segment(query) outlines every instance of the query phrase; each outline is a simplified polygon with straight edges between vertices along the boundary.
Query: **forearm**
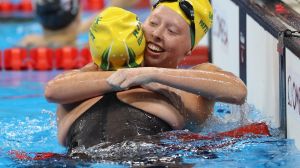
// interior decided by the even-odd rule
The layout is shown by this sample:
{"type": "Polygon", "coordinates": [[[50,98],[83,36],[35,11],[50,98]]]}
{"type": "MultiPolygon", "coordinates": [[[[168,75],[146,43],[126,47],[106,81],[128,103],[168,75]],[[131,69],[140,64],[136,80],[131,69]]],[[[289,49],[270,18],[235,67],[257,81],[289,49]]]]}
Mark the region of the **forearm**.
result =
{"type": "Polygon", "coordinates": [[[156,75],[153,76],[155,82],[156,82],[175,88],[187,91],[196,94],[200,95],[209,99],[213,99],[217,101],[239,104],[243,103],[245,99],[247,94],[247,90],[243,82],[238,78],[228,73],[224,72],[211,71],[199,70],[190,70],[162,69],[158,68],[156,75]]]}
{"type": "Polygon", "coordinates": [[[79,72],[69,73],[65,75],[60,75],[54,79],[48,82],[45,89],[45,96],[48,101],[63,104],[71,103],[83,100],[97,96],[100,96],[108,92],[114,91],[113,88],[106,82],[106,78],[113,73],[109,71],[94,71],[92,72],[79,72]]]}

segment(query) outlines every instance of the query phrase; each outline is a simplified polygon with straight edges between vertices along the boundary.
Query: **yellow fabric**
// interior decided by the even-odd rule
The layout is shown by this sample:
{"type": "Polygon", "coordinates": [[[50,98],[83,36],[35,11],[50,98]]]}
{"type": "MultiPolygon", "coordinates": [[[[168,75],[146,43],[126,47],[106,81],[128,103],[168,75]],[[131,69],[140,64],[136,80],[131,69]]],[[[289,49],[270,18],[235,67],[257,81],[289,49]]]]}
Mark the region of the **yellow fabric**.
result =
{"type": "Polygon", "coordinates": [[[141,23],[138,18],[135,14],[126,10],[116,7],[109,7],[103,11],[98,15],[93,23],[90,28],[89,37],[89,41],[90,49],[93,61],[103,70],[116,70],[120,68],[129,67],[136,67],[140,66],[143,62],[144,51],[145,47],[145,39],[144,34],[141,27],[141,23]]]}
{"type": "MultiPolygon", "coordinates": [[[[193,6],[194,10],[195,33],[195,42],[193,47],[196,46],[203,37],[211,27],[212,26],[213,14],[213,10],[209,0],[185,0],[187,1],[193,6]]],[[[162,2],[159,4],[157,5],[162,5],[168,7],[177,13],[181,16],[182,16],[185,21],[190,25],[191,23],[179,6],[179,1],[175,2],[162,2]]]]}
{"type": "Polygon", "coordinates": [[[186,16],[182,10],[180,8],[178,3],[170,2],[161,2],[163,3],[159,3],[157,6],[157,7],[163,5],[161,6],[165,6],[171,9],[177,13],[190,25],[191,22],[190,21],[186,16]]]}

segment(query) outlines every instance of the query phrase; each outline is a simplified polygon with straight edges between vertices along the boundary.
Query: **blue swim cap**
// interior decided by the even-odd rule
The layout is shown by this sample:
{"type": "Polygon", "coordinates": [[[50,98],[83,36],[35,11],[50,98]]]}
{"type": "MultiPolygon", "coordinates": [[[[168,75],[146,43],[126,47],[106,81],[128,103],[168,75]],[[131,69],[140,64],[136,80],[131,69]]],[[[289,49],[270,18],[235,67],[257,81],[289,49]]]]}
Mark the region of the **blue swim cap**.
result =
{"type": "Polygon", "coordinates": [[[79,0],[36,0],[36,13],[39,20],[43,27],[50,30],[58,30],[67,26],[74,20],[79,12],[79,8],[80,8],[79,4],[79,0]]]}

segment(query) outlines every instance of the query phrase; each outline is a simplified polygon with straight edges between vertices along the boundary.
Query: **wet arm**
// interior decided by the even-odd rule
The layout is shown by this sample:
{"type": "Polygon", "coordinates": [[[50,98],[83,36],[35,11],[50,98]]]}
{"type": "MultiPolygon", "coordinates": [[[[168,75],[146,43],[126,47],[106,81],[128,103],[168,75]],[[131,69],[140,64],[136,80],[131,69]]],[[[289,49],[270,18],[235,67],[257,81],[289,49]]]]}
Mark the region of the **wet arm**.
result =
{"type": "Polygon", "coordinates": [[[109,71],[99,71],[92,65],[88,65],[80,70],[76,70],[72,71],[59,75],[52,80],[48,82],[45,88],[45,96],[48,101],[57,103],[62,104],[67,104],[75,102],[102,95],[108,92],[114,91],[114,89],[106,82],[106,78],[113,73],[109,71]]]}
{"type": "Polygon", "coordinates": [[[194,67],[192,70],[162,69],[157,69],[158,75],[153,76],[154,81],[168,86],[183,90],[196,94],[200,95],[210,100],[214,100],[219,101],[231,103],[240,104],[244,103],[247,94],[247,90],[245,84],[241,80],[231,73],[224,71],[217,67],[211,64],[205,64],[194,67]]]}
{"type": "Polygon", "coordinates": [[[124,89],[129,88],[134,86],[145,85],[153,83],[163,84],[161,86],[163,86],[178,89],[202,96],[209,100],[219,101],[238,104],[242,104],[245,99],[247,94],[247,90],[243,82],[238,78],[231,73],[224,71],[217,67],[211,64],[203,64],[190,69],[172,69],[151,67],[147,67],[131,69],[125,69],[119,70],[107,79],[108,83],[115,87],[119,87],[124,89]]]}

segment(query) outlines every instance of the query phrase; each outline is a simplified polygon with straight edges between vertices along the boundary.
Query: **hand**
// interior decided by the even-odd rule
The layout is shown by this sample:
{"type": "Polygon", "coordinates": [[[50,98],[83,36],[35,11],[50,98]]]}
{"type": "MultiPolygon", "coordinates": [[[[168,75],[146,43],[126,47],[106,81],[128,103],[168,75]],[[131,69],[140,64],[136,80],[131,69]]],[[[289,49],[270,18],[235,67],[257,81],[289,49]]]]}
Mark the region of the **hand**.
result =
{"type": "Polygon", "coordinates": [[[123,89],[127,89],[134,86],[138,86],[152,82],[155,78],[155,68],[146,67],[143,67],[139,68],[132,68],[120,69],[115,72],[108,78],[107,77],[107,82],[113,87],[123,89]]]}

